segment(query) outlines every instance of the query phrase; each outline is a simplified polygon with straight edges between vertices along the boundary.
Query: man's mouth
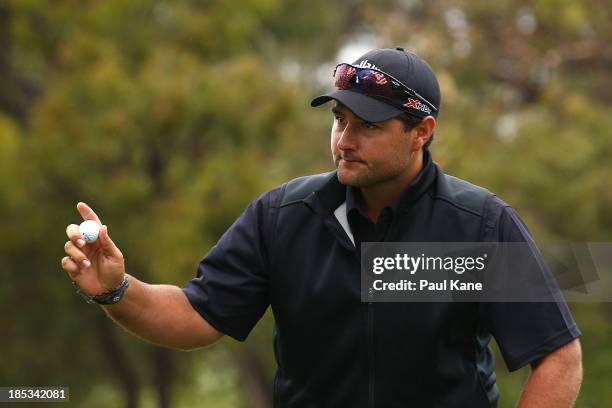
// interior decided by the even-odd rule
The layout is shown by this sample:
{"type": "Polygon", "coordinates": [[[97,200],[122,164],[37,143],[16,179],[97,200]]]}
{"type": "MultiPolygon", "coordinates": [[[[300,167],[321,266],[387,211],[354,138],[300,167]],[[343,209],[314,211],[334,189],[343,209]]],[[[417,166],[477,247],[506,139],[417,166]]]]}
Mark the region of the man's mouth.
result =
{"type": "Polygon", "coordinates": [[[364,163],[362,162],[364,161],[353,158],[340,157],[339,160],[340,162],[340,160],[351,163],[364,163]]]}

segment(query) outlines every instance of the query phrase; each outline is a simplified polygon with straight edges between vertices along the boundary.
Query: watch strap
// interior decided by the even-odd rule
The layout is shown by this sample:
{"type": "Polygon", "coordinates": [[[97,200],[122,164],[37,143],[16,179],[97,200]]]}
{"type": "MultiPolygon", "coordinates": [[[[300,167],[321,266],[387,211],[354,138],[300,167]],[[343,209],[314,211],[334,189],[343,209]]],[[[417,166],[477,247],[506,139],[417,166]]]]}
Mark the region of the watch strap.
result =
{"type": "Polygon", "coordinates": [[[75,288],[78,295],[85,300],[86,303],[91,304],[111,305],[119,302],[122,298],[126,290],[129,286],[129,279],[126,273],[121,284],[116,288],[98,295],[89,295],[83,292],[73,280],[73,284],[75,288]]]}

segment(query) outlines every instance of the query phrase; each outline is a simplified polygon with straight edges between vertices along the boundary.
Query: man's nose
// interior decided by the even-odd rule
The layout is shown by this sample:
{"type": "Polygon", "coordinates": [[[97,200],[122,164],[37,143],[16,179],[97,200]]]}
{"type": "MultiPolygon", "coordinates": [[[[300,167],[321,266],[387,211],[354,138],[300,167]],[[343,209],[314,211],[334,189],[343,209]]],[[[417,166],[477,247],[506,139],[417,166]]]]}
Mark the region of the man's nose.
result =
{"type": "Polygon", "coordinates": [[[342,132],[337,142],[337,148],[341,150],[356,150],[357,146],[356,129],[354,124],[348,123],[347,124],[342,131],[342,132]]]}

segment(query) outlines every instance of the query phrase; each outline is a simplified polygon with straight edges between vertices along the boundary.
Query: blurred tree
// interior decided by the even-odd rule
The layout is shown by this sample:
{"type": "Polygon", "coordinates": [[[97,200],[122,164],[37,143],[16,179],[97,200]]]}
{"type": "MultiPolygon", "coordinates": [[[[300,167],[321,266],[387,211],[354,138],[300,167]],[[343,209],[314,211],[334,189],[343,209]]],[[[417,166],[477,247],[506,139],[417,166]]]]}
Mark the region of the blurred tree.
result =
{"type": "MultiPolygon", "coordinates": [[[[239,6],[225,2],[99,1],[83,4],[69,0],[50,3],[37,1],[6,1],[0,7],[0,109],[3,167],[1,193],[3,233],[1,266],[8,273],[7,290],[2,290],[2,347],[11,351],[11,363],[1,368],[1,378],[16,384],[70,384],[76,403],[110,383],[122,390],[127,407],[139,406],[149,386],[155,388],[159,407],[171,406],[173,385],[195,375],[191,358],[126,337],[98,311],[79,303],[67,280],[57,277],[64,226],[75,220],[74,204],[80,200],[90,203],[110,226],[111,233],[126,255],[129,272],[148,282],[183,283],[192,277],[198,260],[252,198],[283,179],[285,170],[265,167],[281,154],[276,151],[283,131],[308,134],[309,125],[304,117],[301,84],[280,81],[276,60],[300,57],[317,60],[335,50],[332,43],[323,50],[314,38],[304,42],[303,33],[313,27],[323,34],[339,31],[334,14],[321,18],[324,1],[294,2],[291,6],[274,0],[242,1],[239,6]],[[106,370],[93,376],[81,375],[101,365],[106,370]],[[298,23],[291,19],[296,7],[302,10],[298,23]]],[[[252,347],[242,349],[230,363],[245,370],[246,399],[270,405],[269,371],[252,347]]]]}
{"type": "MultiPolygon", "coordinates": [[[[611,87],[612,37],[610,0],[461,2],[413,0],[368,2],[349,0],[331,3],[320,0],[164,1],[142,0],[77,1],[5,0],[0,5],[0,269],[6,283],[0,287],[0,347],[9,352],[0,369],[0,383],[20,385],[70,385],[73,403],[91,406],[156,404],[161,407],[198,401],[215,406],[269,406],[273,368],[270,345],[271,319],[269,312],[244,347],[228,339],[205,351],[178,353],[136,341],[112,324],[100,311],[82,304],[59,269],[65,225],[78,221],[74,206],[79,199],[93,205],[126,255],[129,272],[148,282],[182,284],[193,276],[196,263],[253,197],[293,176],[328,170],[329,112],[307,109],[308,98],[328,86],[337,52],[373,43],[412,49],[432,63],[443,88],[443,105],[433,150],[434,158],[451,173],[490,188],[520,211],[538,238],[609,241],[612,228],[610,169],[611,87]],[[240,385],[245,395],[229,393],[240,385]]],[[[574,308],[584,336],[586,378],[579,408],[611,405],[610,387],[610,305],[582,305],[574,308]]],[[[525,373],[508,377],[499,369],[503,407],[512,406],[525,373]]]]}

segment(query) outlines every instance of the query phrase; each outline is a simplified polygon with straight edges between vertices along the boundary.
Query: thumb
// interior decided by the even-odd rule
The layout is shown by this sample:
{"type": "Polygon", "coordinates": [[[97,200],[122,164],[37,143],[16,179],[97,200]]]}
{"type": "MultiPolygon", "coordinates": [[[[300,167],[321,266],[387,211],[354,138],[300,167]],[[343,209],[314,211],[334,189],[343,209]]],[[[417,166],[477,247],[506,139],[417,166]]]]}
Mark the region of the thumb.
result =
{"type": "Polygon", "coordinates": [[[123,256],[121,252],[113,242],[108,234],[108,227],[105,225],[101,226],[99,234],[101,246],[104,254],[111,257],[116,258],[120,258],[123,256]]]}

